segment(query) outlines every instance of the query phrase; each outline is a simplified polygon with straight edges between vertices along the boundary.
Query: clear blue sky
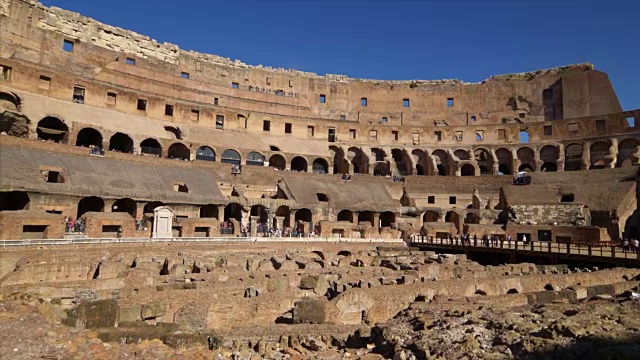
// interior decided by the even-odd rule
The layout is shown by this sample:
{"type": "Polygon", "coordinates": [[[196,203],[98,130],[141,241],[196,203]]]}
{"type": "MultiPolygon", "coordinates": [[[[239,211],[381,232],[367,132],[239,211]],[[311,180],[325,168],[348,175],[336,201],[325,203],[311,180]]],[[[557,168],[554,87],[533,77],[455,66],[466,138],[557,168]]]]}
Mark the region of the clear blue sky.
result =
{"type": "Polygon", "coordinates": [[[322,74],[342,74],[358,78],[387,79],[458,79],[470,82],[478,82],[492,75],[533,70],[582,62],[593,62],[598,69],[608,73],[625,110],[640,108],[640,0],[550,0],[528,1],[520,0],[464,1],[396,0],[343,0],[224,0],[43,0],[44,5],[53,5],[85,15],[109,24],[138,32],[162,42],[171,42],[183,49],[209,53],[240,60],[248,64],[290,68],[322,74]]]}

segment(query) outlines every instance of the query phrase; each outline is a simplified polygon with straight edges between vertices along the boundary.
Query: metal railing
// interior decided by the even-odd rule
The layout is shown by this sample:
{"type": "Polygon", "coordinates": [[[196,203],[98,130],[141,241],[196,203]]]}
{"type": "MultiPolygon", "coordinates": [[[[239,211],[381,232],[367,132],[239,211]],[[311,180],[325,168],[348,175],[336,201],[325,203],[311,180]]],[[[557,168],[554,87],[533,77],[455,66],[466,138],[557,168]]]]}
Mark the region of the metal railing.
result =
{"type": "Polygon", "coordinates": [[[227,243],[268,242],[338,242],[361,243],[375,243],[379,242],[392,243],[405,243],[400,239],[360,238],[347,238],[297,237],[174,237],[170,238],[90,238],[68,239],[33,239],[11,240],[0,240],[0,247],[37,246],[85,245],[106,244],[135,244],[142,243],[146,244],[161,243],[227,243]]]}
{"type": "Polygon", "coordinates": [[[450,247],[469,248],[498,249],[513,250],[525,252],[552,253],[557,253],[569,255],[579,255],[591,257],[604,257],[608,258],[640,260],[640,249],[632,250],[625,250],[622,246],[610,245],[593,245],[575,244],[540,241],[532,241],[526,242],[510,240],[497,240],[471,239],[468,241],[457,238],[452,239],[421,236],[413,236],[409,243],[418,245],[425,244],[441,245],[450,247]]]}

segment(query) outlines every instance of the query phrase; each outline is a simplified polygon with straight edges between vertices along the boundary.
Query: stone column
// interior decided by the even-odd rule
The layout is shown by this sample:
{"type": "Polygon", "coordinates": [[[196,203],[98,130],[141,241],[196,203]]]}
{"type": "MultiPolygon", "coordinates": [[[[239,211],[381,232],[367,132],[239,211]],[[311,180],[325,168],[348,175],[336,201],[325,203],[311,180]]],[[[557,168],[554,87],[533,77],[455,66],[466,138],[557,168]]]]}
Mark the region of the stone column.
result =
{"type": "Polygon", "coordinates": [[[104,199],[104,208],[103,212],[113,212],[112,210],[113,205],[116,201],[116,199],[104,199]]]}
{"type": "Polygon", "coordinates": [[[220,220],[218,221],[222,222],[224,221],[224,217],[225,205],[218,205],[217,207],[218,211],[218,215],[217,220],[220,220]]]}
{"type": "Polygon", "coordinates": [[[588,141],[583,144],[583,148],[582,159],[581,168],[582,170],[586,170],[590,168],[591,162],[591,155],[590,150],[591,142],[588,141]]]}
{"type": "Polygon", "coordinates": [[[257,223],[260,217],[258,216],[250,216],[250,236],[252,237],[256,237],[257,235],[257,223]]]}
{"type": "Polygon", "coordinates": [[[352,221],[354,225],[358,225],[358,217],[359,213],[358,211],[354,211],[353,214],[353,221],[352,221]]]}
{"type": "Polygon", "coordinates": [[[241,210],[241,216],[240,225],[243,226],[247,226],[250,222],[250,212],[243,208],[241,210]]]}
{"type": "Polygon", "coordinates": [[[375,229],[379,229],[380,227],[380,213],[374,212],[373,215],[373,226],[375,229]]]}
{"type": "Polygon", "coordinates": [[[610,168],[615,168],[616,164],[617,164],[618,154],[618,138],[611,138],[611,145],[609,149],[609,155],[612,159],[609,165],[610,168]]]}
{"type": "Polygon", "coordinates": [[[279,229],[282,230],[284,229],[284,224],[283,226],[285,216],[275,216],[276,222],[276,228],[275,230],[279,229]]]}
{"type": "Polygon", "coordinates": [[[561,145],[559,145],[558,148],[558,158],[556,162],[557,167],[557,171],[564,171],[565,157],[564,147],[561,145]]]}

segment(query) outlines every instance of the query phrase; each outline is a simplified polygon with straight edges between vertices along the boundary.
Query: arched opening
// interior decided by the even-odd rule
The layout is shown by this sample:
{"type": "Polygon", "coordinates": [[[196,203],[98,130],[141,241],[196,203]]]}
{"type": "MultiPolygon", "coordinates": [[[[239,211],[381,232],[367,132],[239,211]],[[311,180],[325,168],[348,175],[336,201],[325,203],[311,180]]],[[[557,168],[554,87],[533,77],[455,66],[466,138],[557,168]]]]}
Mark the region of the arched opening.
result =
{"type": "Polygon", "coordinates": [[[527,147],[523,147],[517,150],[517,157],[520,162],[521,166],[519,167],[519,171],[524,171],[523,169],[526,167],[531,170],[526,170],[532,173],[535,168],[535,159],[534,161],[535,156],[534,152],[531,148],[527,147]]]}
{"type": "Polygon", "coordinates": [[[459,149],[455,151],[454,150],[454,155],[460,160],[464,161],[466,160],[470,160],[470,158],[469,151],[463,149],[459,149]]]}
{"type": "Polygon", "coordinates": [[[401,176],[412,175],[412,165],[411,160],[406,151],[402,149],[392,149],[392,157],[401,176]]]}
{"type": "Polygon", "coordinates": [[[201,218],[214,218],[218,219],[219,217],[219,213],[218,208],[216,205],[212,204],[208,204],[200,207],[199,216],[201,218]]]}
{"type": "Polygon", "coordinates": [[[312,212],[308,209],[304,208],[296,211],[295,215],[296,229],[297,232],[302,234],[307,233],[313,231],[312,212]]]}
{"type": "Polygon", "coordinates": [[[38,122],[36,133],[37,132],[38,139],[48,141],[52,141],[60,143],[67,143],[68,135],[69,130],[67,125],[59,119],[54,117],[46,117],[38,122]]]}
{"type": "Polygon", "coordinates": [[[591,157],[590,162],[590,169],[604,169],[608,163],[607,161],[609,157],[609,148],[612,146],[607,142],[601,141],[592,144],[590,148],[590,153],[591,157]]]}
{"type": "Polygon", "coordinates": [[[285,158],[281,155],[277,154],[273,154],[269,159],[269,166],[275,168],[279,170],[285,170],[286,166],[286,162],[285,158]]]}
{"type": "Polygon", "coordinates": [[[146,216],[152,217],[156,208],[163,206],[165,206],[164,202],[154,201],[146,204],[145,205],[143,209],[143,214],[146,216]]]}
{"type": "Polygon", "coordinates": [[[478,164],[479,169],[481,175],[489,175],[493,173],[493,169],[494,163],[493,158],[488,150],[481,148],[474,150],[474,157],[478,164]]]}
{"type": "Polygon", "coordinates": [[[142,154],[146,154],[158,156],[162,156],[162,148],[158,141],[152,138],[150,138],[143,140],[140,144],[140,151],[142,154]]]}
{"type": "Polygon", "coordinates": [[[389,166],[386,162],[380,162],[375,164],[374,171],[374,176],[385,176],[390,175],[390,171],[389,166]]]}
{"type": "Polygon", "coordinates": [[[367,222],[374,226],[374,216],[372,212],[370,211],[363,211],[358,214],[358,223],[367,222]]]}
{"type": "Polygon", "coordinates": [[[360,148],[352,147],[348,149],[347,157],[350,159],[353,168],[354,173],[368,174],[369,160],[368,158],[360,148]]]}
{"type": "Polygon", "coordinates": [[[0,192],[0,211],[11,210],[9,211],[22,210],[27,210],[29,207],[30,199],[27,193],[22,191],[12,191],[10,192],[0,192]]]}
{"type": "Polygon", "coordinates": [[[565,164],[564,171],[574,171],[581,170],[582,166],[583,146],[579,144],[571,144],[565,147],[565,164]]]}
{"type": "Polygon", "coordinates": [[[556,172],[557,170],[557,165],[556,163],[544,162],[541,168],[542,173],[543,172],[556,172]]]}
{"type": "Polygon", "coordinates": [[[392,212],[386,211],[380,214],[380,226],[384,228],[385,227],[392,227],[392,226],[395,222],[396,217],[394,213],[392,212]]]}
{"type": "Polygon", "coordinates": [[[227,221],[234,219],[240,222],[242,218],[242,207],[240,204],[236,203],[229,203],[229,204],[225,206],[224,215],[224,220],[227,221]]]}
{"type": "Polygon", "coordinates": [[[465,217],[464,222],[464,223],[469,224],[479,224],[480,222],[480,218],[478,214],[472,212],[468,212],[465,217]]]}
{"type": "Polygon", "coordinates": [[[84,214],[88,212],[104,212],[104,200],[99,197],[92,196],[90,197],[86,197],[80,200],[78,204],[77,213],[77,218],[79,218],[84,214]]]}
{"type": "Polygon", "coordinates": [[[282,227],[287,228],[291,227],[290,220],[290,208],[287,206],[283,205],[278,207],[275,213],[273,228],[283,230],[279,228],[277,223],[278,219],[275,217],[282,217],[282,227]]]}
{"type": "Polygon", "coordinates": [[[508,175],[512,174],[512,152],[505,148],[501,148],[496,151],[496,157],[498,161],[498,168],[499,174],[504,175],[508,175]]]}
{"type": "Polygon", "coordinates": [[[352,211],[347,210],[343,210],[339,212],[337,216],[337,221],[347,221],[351,223],[353,222],[353,215],[352,211]]]}
{"type": "Polygon", "coordinates": [[[340,147],[334,146],[330,146],[329,149],[333,157],[333,174],[345,174],[349,173],[349,164],[345,156],[344,151],[340,147]]]}
{"type": "Polygon", "coordinates": [[[482,296],[486,296],[487,294],[486,292],[480,289],[479,289],[477,290],[476,290],[474,294],[477,295],[482,296]]]}
{"type": "Polygon", "coordinates": [[[434,211],[428,210],[430,211],[426,211],[423,216],[423,222],[439,222],[440,217],[438,213],[434,211]]]}
{"type": "Polygon", "coordinates": [[[381,161],[385,161],[386,154],[383,149],[377,148],[373,148],[372,147],[371,152],[376,162],[381,161]]]}
{"type": "Polygon", "coordinates": [[[508,294],[517,294],[520,292],[517,289],[513,288],[512,288],[508,290],[507,293],[508,294]]]}
{"type": "Polygon", "coordinates": [[[560,202],[574,202],[575,200],[575,198],[574,194],[570,193],[566,193],[568,194],[561,194],[561,197],[560,202]]]}
{"type": "Polygon", "coordinates": [[[124,198],[118,200],[113,203],[112,208],[112,212],[124,212],[129,214],[134,218],[136,218],[137,212],[137,207],[136,203],[133,199],[129,198],[124,198]]]}
{"type": "Polygon", "coordinates": [[[554,291],[554,286],[551,284],[547,284],[544,286],[544,290],[547,291],[554,291]]]}
{"type": "Polygon", "coordinates": [[[460,223],[460,217],[457,213],[453,211],[450,211],[445,214],[445,222],[453,223],[458,231],[459,230],[460,223]]]}
{"type": "Polygon", "coordinates": [[[16,95],[12,93],[2,92],[0,92],[0,108],[4,108],[11,111],[19,111],[20,106],[21,102],[20,98],[16,95]]]}
{"type": "Polygon", "coordinates": [[[103,138],[100,132],[95,129],[87,127],[89,128],[84,128],[80,130],[77,136],[76,142],[76,146],[80,146],[85,147],[93,146],[102,147],[103,138]]]}
{"type": "Polygon", "coordinates": [[[210,147],[208,146],[200,146],[196,151],[196,160],[211,161],[215,161],[216,157],[215,151],[210,147]]]}
{"type": "Polygon", "coordinates": [[[247,162],[246,160],[247,165],[263,166],[264,165],[265,157],[261,154],[257,152],[249,152],[247,156],[247,162]]]}
{"type": "Polygon", "coordinates": [[[313,173],[321,174],[325,174],[328,173],[328,164],[326,160],[321,158],[316,158],[318,159],[315,159],[312,165],[313,171],[313,173]]]}
{"type": "Polygon", "coordinates": [[[222,154],[221,158],[221,162],[226,163],[237,165],[241,165],[241,158],[238,152],[234,150],[230,149],[226,149],[222,154]]]}
{"type": "Polygon", "coordinates": [[[306,208],[304,208],[296,211],[295,216],[295,221],[312,222],[312,211],[306,208]]]}
{"type": "Polygon", "coordinates": [[[626,139],[618,143],[618,151],[617,162],[616,167],[629,167],[633,166],[633,156],[636,152],[639,145],[640,147],[640,142],[635,139],[626,139]]]}
{"type": "Polygon", "coordinates": [[[436,168],[438,171],[438,175],[444,176],[448,175],[448,157],[447,153],[443,150],[438,149],[438,150],[433,151],[432,156],[435,162],[436,168]]]}
{"type": "Polygon", "coordinates": [[[189,148],[185,145],[181,143],[175,143],[171,145],[170,146],[168,150],[167,157],[168,158],[172,159],[185,160],[189,160],[190,158],[190,153],[189,148]]]}
{"type": "MultiPolygon", "coordinates": [[[[267,209],[265,206],[261,205],[254,205],[253,207],[252,205],[250,212],[250,216],[255,217],[257,217],[257,223],[262,226],[266,225],[268,220],[268,214],[267,209]]],[[[259,230],[259,232],[265,232],[260,230],[259,230]]]]}
{"type": "Polygon", "coordinates": [[[431,175],[432,173],[430,170],[432,166],[431,165],[430,159],[425,151],[416,149],[411,152],[412,156],[416,165],[416,175],[431,175]]]}
{"type": "Polygon", "coordinates": [[[532,172],[534,171],[532,167],[528,164],[523,164],[519,166],[518,171],[521,172],[532,172]]]}
{"type": "Polygon", "coordinates": [[[115,133],[110,139],[109,146],[109,151],[115,151],[125,153],[133,153],[133,149],[134,145],[133,140],[127,135],[120,132],[115,133]]]}
{"type": "Polygon", "coordinates": [[[469,164],[463,164],[461,168],[461,176],[475,176],[475,169],[473,165],[469,164]]]}
{"type": "Polygon", "coordinates": [[[302,172],[306,172],[308,167],[308,163],[307,163],[306,159],[300,156],[297,156],[292,159],[291,164],[291,170],[296,171],[302,172]]]}

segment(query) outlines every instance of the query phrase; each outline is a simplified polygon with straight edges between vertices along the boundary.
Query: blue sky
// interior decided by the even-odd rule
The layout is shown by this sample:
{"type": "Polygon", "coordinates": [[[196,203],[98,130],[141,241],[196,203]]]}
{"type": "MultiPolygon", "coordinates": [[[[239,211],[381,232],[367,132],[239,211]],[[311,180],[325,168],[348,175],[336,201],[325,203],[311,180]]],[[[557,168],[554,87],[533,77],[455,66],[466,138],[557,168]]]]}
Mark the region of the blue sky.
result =
{"type": "Polygon", "coordinates": [[[106,23],[138,32],[162,42],[171,42],[183,48],[241,60],[247,64],[291,68],[323,74],[343,74],[351,77],[379,79],[458,79],[470,82],[481,81],[492,75],[533,70],[582,62],[593,62],[598,69],[608,73],[625,110],[640,108],[640,0],[543,0],[535,1],[513,0],[471,1],[387,0],[326,0],[231,0],[227,1],[207,0],[43,0],[44,5],[53,5],[80,13],[106,23]]]}

